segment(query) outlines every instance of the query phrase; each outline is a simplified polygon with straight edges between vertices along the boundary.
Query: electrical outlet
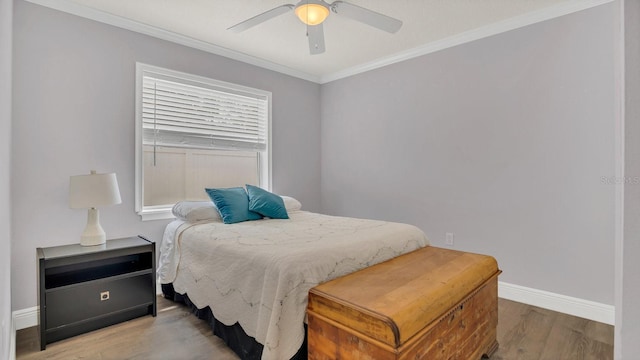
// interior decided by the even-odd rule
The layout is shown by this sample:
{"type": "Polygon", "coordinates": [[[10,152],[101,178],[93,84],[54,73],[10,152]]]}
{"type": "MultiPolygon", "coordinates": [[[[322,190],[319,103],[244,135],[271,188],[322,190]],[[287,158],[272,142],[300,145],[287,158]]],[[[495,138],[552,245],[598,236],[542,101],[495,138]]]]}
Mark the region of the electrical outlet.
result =
{"type": "Polygon", "coordinates": [[[454,244],[454,234],[452,233],[446,233],[445,236],[445,244],[449,246],[453,246],[454,244]]]}

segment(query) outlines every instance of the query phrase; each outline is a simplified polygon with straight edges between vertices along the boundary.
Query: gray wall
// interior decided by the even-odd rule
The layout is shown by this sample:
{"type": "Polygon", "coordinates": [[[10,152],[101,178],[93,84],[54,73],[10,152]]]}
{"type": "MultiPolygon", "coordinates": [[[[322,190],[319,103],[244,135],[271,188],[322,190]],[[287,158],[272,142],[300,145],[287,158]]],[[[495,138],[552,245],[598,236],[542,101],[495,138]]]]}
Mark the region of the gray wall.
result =
{"type": "Polygon", "coordinates": [[[455,248],[494,255],[503,271],[500,281],[607,304],[614,304],[614,110],[613,5],[605,5],[505,33],[330,83],[322,87],[321,180],[322,210],[330,214],[395,220],[415,224],[424,230],[434,245],[444,246],[445,232],[455,233],[455,248]]]}
{"type": "Polygon", "coordinates": [[[625,52],[625,137],[624,141],[625,173],[624,201],[624,236],[618,259],[618,270],[622,287],[617,289],[616,314],[616,359],[636,359],[640,353],[640,309],[638,305],[640,301],[640,260],[640,197],[640,63],[640,2],[636,0],[627,0],[622,2],[624,18],[625,52]]]}
{"type": "Polygon", "coordinates": [[[101,210],[101,222],[110,237],[144,234],[159,240],[166,221],[141,222],[133,210],[134,202],[134,63],[139,61],[273,91],[274,191],[299,198],[306,209],[344,215],[396,220],[416,224],[426,231],[434,245],[443,246],[445,232],[455,232],[456,249],[495,254],[503,271],[502,281],[613,305],[613,249],[614,170],[612,6],[606,5],[323,85],[319,85],[17,0],[14,23],[14,105],[12,186],[14,249],[13,284],[13,310],[35,306],[35,247],[76,242],[86,220],[86,212],[67,207],[68,176],[93,169],[117,172],[124,204],[101,210]]]}
{"type": "Polygon", "coordinates": [[[10,340],[11,308],[11,250],[10,195],[11,147],[11,73],[12,47],[12,14],[13,0],[0,0],[0,137],[0,359],[8,359],[11,345],[10,340]]]}
{"type": "Polygon", "coordinates": [[[79,243],[79,236],[86,223],[86,211],[68,209],[68,184],[70,175],[86,173],[91,169],[116,172],[123,201],[121,205],[100,209],[101,223],[109,238],[143,234],[159,242],[167,221],[141,221],[134,211],[134,143],[135,61],[141,62],[266,90],[273,92],[273,191],[299,198],[305,209],[318,211],[320,206],[319,181],[320,148],[319,85],[218,56],[60,12],[22,1],[16,1],[14,23],[13,158],[12,175],[14,244],[11,255],[14,260],[12,275],[13,285],[13,310],[36,306],[36,278],[35,247],[79,243]]]}

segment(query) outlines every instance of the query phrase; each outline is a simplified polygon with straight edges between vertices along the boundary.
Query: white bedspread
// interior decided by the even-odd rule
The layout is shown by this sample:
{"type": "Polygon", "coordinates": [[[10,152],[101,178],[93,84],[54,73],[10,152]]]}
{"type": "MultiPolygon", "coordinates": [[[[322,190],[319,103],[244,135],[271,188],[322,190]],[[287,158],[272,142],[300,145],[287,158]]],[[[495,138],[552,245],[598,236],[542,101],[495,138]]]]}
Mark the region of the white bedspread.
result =
{"type": "Polygon", "coordinates": [[[269,360],[291,359],[303,342],[305,314],[309,289],[321,283],[428,245],[425,234],[417,227],[405,224],[330,216],[301,211],[290,212],[290,220],[265,219],[228,225],[218,222],[191,224],[174,223],[167,231],[177,231],[173,245],[162,244],[159,271],[161,284],[172,282],[177,293],[186,293],[198,308],[209,306],[218,320],[227,325],[238,322],[246,332],[264,346],[262,359],[269,360]]]}

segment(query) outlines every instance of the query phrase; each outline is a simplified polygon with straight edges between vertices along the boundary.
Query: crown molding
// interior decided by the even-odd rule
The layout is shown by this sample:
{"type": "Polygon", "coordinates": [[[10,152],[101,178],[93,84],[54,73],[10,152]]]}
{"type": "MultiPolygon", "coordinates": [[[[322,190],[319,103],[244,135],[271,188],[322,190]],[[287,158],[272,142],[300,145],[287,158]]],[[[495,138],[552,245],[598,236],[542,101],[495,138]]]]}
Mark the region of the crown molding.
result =
{"type": "Polygon", "coordinates": [[[404,51],[336,72],[320,76],[308,73],[266,60],[162,29],[101,11],[67,0],[24,0],[32,3],[103,23],[193,48],[298,78],[320,84],[326,83],[362,73],[438,51],[519,28],[573,13],[615,1],[613,0],[573,0],[519,16],[508,19],[404,51]]]}
{"type": "Polygon", "coordinates": [[[560,4],[498,22],[436,41],[386,57],[382,58],[337,72],[322,76],[319,82],[322,84],[348,77],[386,66],[421,56],[459,45],[530,25],[612,2],[614,0],[573,0],[568,2],[560,4]]]}

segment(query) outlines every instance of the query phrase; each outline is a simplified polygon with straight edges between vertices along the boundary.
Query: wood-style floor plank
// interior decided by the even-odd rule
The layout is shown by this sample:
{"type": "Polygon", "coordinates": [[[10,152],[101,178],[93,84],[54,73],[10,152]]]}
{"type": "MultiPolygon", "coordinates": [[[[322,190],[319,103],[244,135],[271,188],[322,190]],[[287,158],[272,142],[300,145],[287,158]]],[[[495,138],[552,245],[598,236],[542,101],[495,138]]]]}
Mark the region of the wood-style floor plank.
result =
{"type": "Polygon", "coordinates": [[[239,358],[218,338],[214,335],[207,323],[192,315],[189,309],[182,305],[174,303],[158,296],[158,317],[146,316],[60,341],[48,344],[46,350],[39,351],[37,327],[17,331],[16,359],[33,360],[47,359],[52,360],[90,359],[103,360],[142,359],[148,360],[197,359],[235,360],[239,358]]]}
{"type": "Polygon", "coordinates": [[[492,360],[604,360],[613,359],[613,326],[592,321],[544,309],[502,299],[499,299],[499,312],[498,341],[500,346],[497,352],[492,356],[492,360]]]}
{"type": "MultiPolygon", "coordinates": [[[[234,360],[239,358],[214,335],[206,323],[192,315],[186,307],[158,297],[158,317],[147,316],[50,344],[45,351],[40,352],[36,327],[18,331],[16,348],[17,360],[68,360],[81,359],[114,360],[128,359],[143,360],[201,359],[234,360]]],[[[613,360],[613,330],[612,326],[499,298],[498,350],[490,360],[613,360]]]]}

